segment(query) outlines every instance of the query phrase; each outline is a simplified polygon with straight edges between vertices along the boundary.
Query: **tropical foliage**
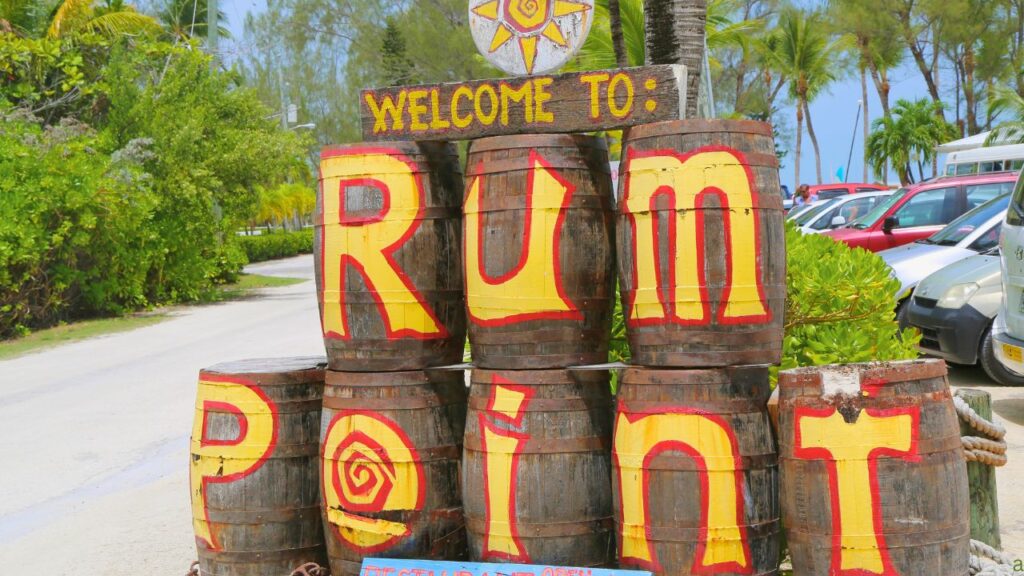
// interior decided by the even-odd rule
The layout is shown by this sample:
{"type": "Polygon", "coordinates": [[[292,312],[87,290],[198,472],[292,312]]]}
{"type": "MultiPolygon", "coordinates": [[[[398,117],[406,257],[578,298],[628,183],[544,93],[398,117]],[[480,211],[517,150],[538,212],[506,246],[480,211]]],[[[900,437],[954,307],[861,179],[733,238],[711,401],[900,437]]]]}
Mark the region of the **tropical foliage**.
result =
{"type": "Polygon", "coordinates": [[[876,174],[882,174],[886,163],[891,164],[899,176],[902,185],[925,179],[925,165],[933,161],[935,157],[935,147],[940,143],[956,138],[957,134],[956,128],[941,118],[941,105],[926,99],[911,101],[899,99],[890,115],[877,119],[873,124],[873,130],[867,142],[868,160],[876,174]],[[916,178],[913,171],[915,165],[918,170],[916,178]]]}

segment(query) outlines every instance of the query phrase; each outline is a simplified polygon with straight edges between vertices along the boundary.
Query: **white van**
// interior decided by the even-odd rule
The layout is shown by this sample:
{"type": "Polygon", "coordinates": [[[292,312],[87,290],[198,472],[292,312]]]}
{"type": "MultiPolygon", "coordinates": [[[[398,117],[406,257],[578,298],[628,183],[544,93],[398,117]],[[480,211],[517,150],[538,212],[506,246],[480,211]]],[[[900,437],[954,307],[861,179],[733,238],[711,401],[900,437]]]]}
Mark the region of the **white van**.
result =
{"type": "Polygon", "coordinates": [[[1009,370],[1019,375],[1024,375],[1024,179],[1018,177],[1000,235],[1001,259],[1001,273],[1003,289],[1002,301],[999,314],[993,324],[992,335],[996,358],[1009,370]]]}
{"type": "Polygon", "coordinates": [[[1024,144],[1014,144],[996,146],[982,147],[965,150],[949,152],[946,157],[946,162],[943,174],[947,176],[978,174],[1007,171],[1019,171],[1024,165],[1024,144]]]}

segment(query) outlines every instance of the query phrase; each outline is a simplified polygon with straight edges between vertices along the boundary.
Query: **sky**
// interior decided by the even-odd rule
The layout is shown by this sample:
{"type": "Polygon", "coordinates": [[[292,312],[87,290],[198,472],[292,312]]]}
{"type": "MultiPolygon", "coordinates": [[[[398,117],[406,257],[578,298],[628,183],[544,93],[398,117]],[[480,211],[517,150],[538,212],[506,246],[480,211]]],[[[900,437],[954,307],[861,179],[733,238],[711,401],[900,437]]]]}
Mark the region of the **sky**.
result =
{"type": "MultiPolygon", "coordinates": [[[[812,118],[821,150],[822,184],[840,181],[836,170],[845,169],[850,148],[851,136],[856,137],[847,182],[863,181],[863,144],[862,119],[858,122],[854,136],[854,121],[861,94],[859,75],[854,75],[836,82],[828,92],[822,94],[810,105],[812,118]]],[[[899,98],[916,99],[929,96],[924,82],[909,56],[902,67],[890,73],[890,101],[893,105],[899,98]]],[[[228,16],[228,24],[237,45],[244,36],[244,23],[246,14],[263,12],[266,8],[266,0],[220,0],[221,8],[228,16]]],[[[805,130],[799,176],[803,183],[817,184],[813,149],[805,130]]],[[[786,146],[790,153],[782,159],[781,181],[794,191],[794,138],[786,146]]],[[[868,106],[869,122],[881,117],[881,107],[876,90],[869,79],[868,94],[868,106]]],[[[790,134],[795,130],[795,110],[790,107],[782,112],[788,117],[790,134]]],[[[887,182],[898,185],[898,178],[891,171],[887,182]]],[[[877,181],[869,170],[869,181],[877,181]]],[[[941,170],[943,160],[940,156],[939,166],[941,170]]]]}

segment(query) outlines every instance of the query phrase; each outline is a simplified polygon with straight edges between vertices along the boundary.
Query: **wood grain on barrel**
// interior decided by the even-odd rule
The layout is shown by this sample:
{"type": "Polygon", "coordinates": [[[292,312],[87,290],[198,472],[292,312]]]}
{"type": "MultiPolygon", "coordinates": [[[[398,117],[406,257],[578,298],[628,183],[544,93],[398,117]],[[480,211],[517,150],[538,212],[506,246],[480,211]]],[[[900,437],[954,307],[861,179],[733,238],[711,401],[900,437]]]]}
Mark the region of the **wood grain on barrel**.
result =
{"type": "Polygon", "coordinates": [[[479,185],[479,200],[474,208],[467,200],[465,242],[478,242],[479,258],[466,257],[467,299],[470,320],[469,334],[474,364],[487,369],[537,369],[606,362],[613,296],[612,196],[607,151],[603,140],[588,136],[558,134],[498,137],[476,140],[470,146],[466,172],[467,192],[472,195],[479,185]],[[565,203],[542,205],[540,183],[553,181],[569,190],[565,203]],[[517,284],[515,278],[543,267],[546,272],[537,272],[537,281],[525,285],[517,284]],[[543,233],[546,226],[554,236],[536,240],[540,253],[529,252],[530,238],[543,233]],[[557,299],[563,308],[537,308],[539,299],[557,299]],[[479,229],[469,229],[470,222],[479,222],[479,229]]]}
{"type": "Polygon", "coordinates": [[[770,125],[761,122],[728,120],[680,120],[632,127],[624,144],[617,225],[618,267],[623,306],[627,321],[627,334],[634,364],[661,367],[692,367],[776,363],[780,361],[786,288],[782,199],[779,187],[778,165],[770,125]],[[750,317],[730,317],[729,299],[752,298],[758,311],[750,317]],[[656,279],[648,276],[641,286],[637,263],[654,268],[656,279]],[[704,168],[688,174],[685,168],[703,160],[717,154],[704,168]],[[739,169],[746,170],[745,182],[736,182],[739,169]],[[639,293],[645,305],[632,309],[639,293]],[[723,152],[738,160],[722,163],[723,152]],[[666,159],[664,165],[652,166],[657,157],[666,159]],[[677,229],[693,225],[693,233],[677,229]],[[677,280],[676,274],[689,274],[677,280]]]}
{"type": "Polygon", "coordinates": [[[590,567],[614,564],[610,475],[610,454],[612,402],[607,371],[570,372],[562,370],[501,371],[473,369],[465,439],[463,484],[471,560],[530,563],[590,567]],[[500,393],[499,387],[525,393],[529,400],[516,409],[500,393]],[[510,457],[512,466],[499,475],[500,466],[488,465],[488,458],[510,457]],[[488,530],[489,520],[497,523],[496,530],[512,530],[512,542],[488,530]],[[514,451],[497,441],[504,438],[519,443],[514,451]],[[489,509],[488,502],[508,502],[507,509],[489,509]],[[513,495],[499,493],[502,486],[510,486],[513,495]],[[485,446],[487,436],[494,445],[485,446]]]}
{"type": "Polygon", "coordinates": [[[466,414],[466,389],[462,372],[435,372],[411,371],[380,373],[355,373],[327,371],[320,441],[337,432],[341,448],[322,453],[322,479],[337,479],[324,487],[324,525],[332,574],[337,576],[358,575],[361,561],[365,556],[441,560],[465,559],[466,543],[459,479],[462,438],[466,414]],[[388,505],[397,490],[412,493],[415,504],[398,508],[388,505]],[[329,520],[331,509],[356,519],[345,528],[329,520]],[[351,428],[334,431],[342,419],[353,418],[351,428]],[[387,423],[387,429],[365,425],[367,418],[387,423]],[[396,537],[380,540],[382,531],[390,531],[396,537]],[[412,451],[400,459],[403,448],[412,451]]]}
{"type": "Polygon", "coordinates": [[[806,368],[780,372],[780,460],[782,476],[783,521],[795,573],[808,576],[826,575],[867,566],[876,573],[966,575],[970,521],[966,465],[961,446],[959,429],[946,378],[946,367],[940,359],[806,368]],[[835,425],[820,447],[814,447],[815,440],[796,435],[799,426],[806,436],[806,419],[830,417],[835,425]],[[833,493],[842,496],[848,514],[844,517],[833,493]],[[869,455],[854,459],[842,455],[869,451],[869,455]]]}
{"type": "Polygon", "coordinates": [[[618,396],[613,462],[613,481],[620,567],[652,570],[657,574],[777,574],[780,532],[776,449],[766,407],[770,391],[767,366],[696,370],[626,368],[618,396]],[[731,453],[722,455],[720,426],[731,438],[731,453]],[[645,510],[628,510],[639,498],[623,499],[641,493],[645,510]],[[643,427],[645,420],[663,418],[663,424],[643,427]],[[627,427],[634,434],[646,432],[643,438],[626,439],[627,427]],[[716,516],[708,513],[711,506],[729,513],[716,516]],[[633,547],[623,544],[628,538],[633,547]],[[683,418],[700,419],[695,423],[683,418]]]}
{"type": "MultiPolygon", "coordinates": [[[[207,520],[218,549],[198,545],[201,576],[262,576],[268,574],[286,574],[305,562],[325,562],[324,540],[319,515],[318,459],[317,454],[321,396],[323,388],[325,359],[321,357],[247,360],[220,364],[200,371],[199,382],[218,382],[228,378],[260,391],[275,407],[276,436],[272,450],[261,464],[246,475],[234,481],[203,483],[207,520]]],[[[205,450],[216,450],[215,441],[230,442],[241,437],[245,442],[245,423],[235,408],[219,404],[216,395],[207,398],[204,412],[197,412],[197,418],[204,418],[202,436],[209,448],[198,450],[199,438],[193,438],[193,460],[219,457],[205,450]]],[[[220,467],[225,465],[222,455],[220,467]]]]}
{"type": "MultiPolygon", "coordinates": [[[[352,371],[381,371],[410,370],[462,361],[465,338],[465,315],[462,274],[460,207],[463,193],[462,173],[455,145],[437,142],[392,142],[380,145],[353,145],[324,148],[322,163],[339,156],[385,154],[401,158],[408,165],[422,192],[419,214],[403,214],[404,206],[396,206],[401,190],[387,188],[394,174],[374,174],[371,168],[341,178],[324,174],[318,194],[314,252],[320,311],[325,328],[324,340],[330,369],[352,371]],[[355,258],[324,261],[331,251],[324,241],[330,233],[342,240],[353,230],[376,237],[380,232],[368,232],[382,218],[389,223],[419,219],[417,224],[410,222],[409,233],[386,248],[389,277],[399,278],[411,295],[372,284],[380,279],[368,279],[366,259],[355,258]],[[389,322],[399,325],[408,311],[421,306],[435,319],[440,330],[426,335],[417,334],[414,327],[389,333],[389,322]],[[342,303],[341,312],[348,333],[341,337],[326,329],[331,319],[325,320],[325,302],[342,303]],[[325,266],[341,267],[342,286],[325,286],[325,266]],[[324,214],[324,194],[342,194],[338,213],[324,214]],[[402,310],[385,319],[385,305],[392,303],[402,310]]],[[[358,235],[365,249],[378,248],[370,240],[358,235]]]]}

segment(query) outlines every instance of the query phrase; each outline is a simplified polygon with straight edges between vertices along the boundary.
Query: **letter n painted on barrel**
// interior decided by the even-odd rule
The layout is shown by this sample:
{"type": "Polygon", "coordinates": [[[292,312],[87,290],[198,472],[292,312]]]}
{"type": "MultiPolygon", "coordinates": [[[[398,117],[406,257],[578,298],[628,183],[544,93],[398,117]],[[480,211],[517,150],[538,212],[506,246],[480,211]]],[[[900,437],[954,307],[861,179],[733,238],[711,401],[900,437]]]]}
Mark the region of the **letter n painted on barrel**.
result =
{"type": "Polygon", "coordinates": [[[826,461],[829,478],[829,496],[832,519],[832,549],[830,574],[838,576],[898,575],[889,555],[883,531],[883,509],[879,492],[878,465],[882,458],[894,458],[912,462],[919,459],[918,448],[920,409],[915,407],[875,410],[862,410],[851,423],[835,408],[818,409],[797,408],[795,412],[794,456],[798,459],[826,461]]]}
{"type": "Polygon", "coordinates": [[[660,572],[677,573],[688,569],[693,574],[748,574],[754,571],[746,532],[741,461],[735,432],[725,419],[684,407],[660,409],[655,413],[631,412],[622,404],[616,421],[612,453],[619,496],[617,513],[620,564],[660,572]],[[651,532],[652,511],[649,504],[651,463],[656,457],[667,452],[679,452],[690,458],[699,471],[701,512],[699,537],[691,567],[663,566],[657,555],[651,532]]]}
{"type": "Polygon", "coordinates": [[[628,219],[632,285],[625,287],[627,322],[632,326],[660,325],[764,324],[772,320],[764,291],[757,200],[753,177],[742,152],[724,146],[707,146],[682,154],[673,150],[627,151],[622,209],[628,219]],[[723,224],[725,236],[725,285],[721,294],[709,294],[705,259],[707,255],[703,208],[710,196],[716,196],[724,209],[723,224]],[[667,227],[659,224],[657,204],[665,202],[669,205],[667,227]],[[713,301],[721,302],[713,319],[711,307],[713,301]],[[662,253],[667,254],[667,262],[660,261],[662,253]]]}
{"type": "Polygon", "coordinates": [[[447,331],[394,257],[395,252],[408,243],[424,220],[424,187],[414,164],[395,149],[371,147],[355,147],[325,153],[321,161],[323,234],[321,239],[323,312],[322,325],[325,338],[347,340],[353,338],[345,303],[352,291],[346,286],[348,273],[352,271],[360,275],[380,314],[388,340],[407,338],[424,340],[447,337],[447,331]],[[359,210],[350,210],[350,199],[362,206],[359,210]]]}

